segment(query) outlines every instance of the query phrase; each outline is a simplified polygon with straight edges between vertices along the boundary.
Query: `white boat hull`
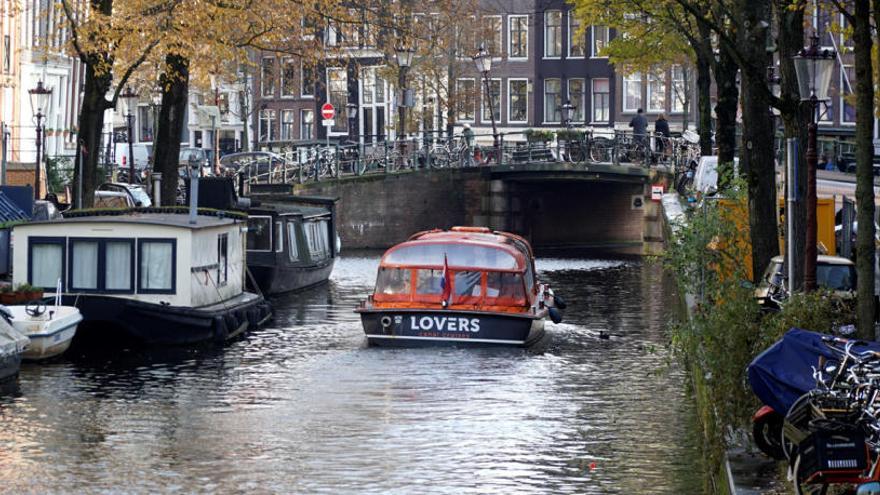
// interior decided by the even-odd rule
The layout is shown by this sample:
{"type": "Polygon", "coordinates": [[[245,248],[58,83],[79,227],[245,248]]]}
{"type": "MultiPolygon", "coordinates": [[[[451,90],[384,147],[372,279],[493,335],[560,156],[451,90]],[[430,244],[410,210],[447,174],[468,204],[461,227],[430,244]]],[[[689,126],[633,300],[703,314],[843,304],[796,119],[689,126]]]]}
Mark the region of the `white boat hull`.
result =
{"type": "Polygon", "coordinates": [[[12,312],[13,318],[12,322],[15,329],[29,338],[30,344],[23,354],[22,359],[31,361],[47,359],[60,355],[66,351],[70,346],[78,325],[82,320],[82,316],[77,308],[69,306],[49,307],[44,315],[37,317],[30,317],[24,310],[24,306],[9,306],[8,309],[12,312]]]}

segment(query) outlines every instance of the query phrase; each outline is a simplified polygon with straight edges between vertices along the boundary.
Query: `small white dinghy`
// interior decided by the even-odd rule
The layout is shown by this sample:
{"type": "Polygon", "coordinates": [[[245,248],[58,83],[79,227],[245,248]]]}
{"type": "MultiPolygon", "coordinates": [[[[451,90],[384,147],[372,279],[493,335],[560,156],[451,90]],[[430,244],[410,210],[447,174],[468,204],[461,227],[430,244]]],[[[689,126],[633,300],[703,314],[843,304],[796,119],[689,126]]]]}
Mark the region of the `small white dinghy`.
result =
{"type": "Polygon", "coordinates": [[[60,355],[68,349],[75,334],[78,325],[83,319],[78,308],[71,306],[47,306],[41,302],[33,302],[26,305],[6,306],[0,306],[0,312],[8,313],[8,318],[16,330],[29,338],[30,344],[21,357],[25,360],[41,360],[50,358],[60,355]]]}

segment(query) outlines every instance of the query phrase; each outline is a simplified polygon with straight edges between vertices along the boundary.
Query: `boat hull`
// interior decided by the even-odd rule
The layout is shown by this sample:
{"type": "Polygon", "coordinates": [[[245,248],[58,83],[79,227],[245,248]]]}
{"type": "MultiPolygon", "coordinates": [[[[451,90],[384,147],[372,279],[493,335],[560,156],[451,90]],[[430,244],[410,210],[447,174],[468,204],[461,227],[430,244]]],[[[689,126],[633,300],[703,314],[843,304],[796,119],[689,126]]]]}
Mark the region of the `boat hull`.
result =
{"type": "Polygon", "coordinates": [[[544,334],[544,314],[512,314],[468,311],[403,309],[358,309],[369,345],[388,346],[407,346],[441,344],[446,343],[463,344],[521,346],[528,346],[540,340],[544,334]]]}
{"type": "Polygon", "coordinates": [[[249,261],[248,266],[261,292],[265,294],[280,294],[304,289],[328,281],[334,265],[334,258],[330,258],[327,262],[309,266],[285,266],[283,262],[275,264],[262,264],[249,261]]]}
{"type": "Polygon", "coordinates": [[[56,330],[47,330],[47,333],[43,333],[36,335],[28,335],[30,340],[30,344],[21,357],[27,361],[32,361],[52,358],[60,355],[66,351],[70,346],[75,335],[79,319],[77,321],[66,326],[60,327],[56,330]]]}
{"type": "Polygon", "coordinates": [[[0,382],[13,378],[18,374],[22,360],[22,355],[19,353],[12,353],[6,354],[0,353],[0,382]]]}
{"type": "MultiPolygon", "coordinates": [[[[271,306],[260,296],[249,293],[244,293],[237,297],[211,306],[196,308],[163,305],[109,296],[79,295],[77,305],[83,315],[84,323],[90,326],[107,327],[123,332],[125,337],[147,345],[186,345],[209,341],[222,342],[265,323],[272,315],[271,306]]],[[[72,303],[77,296],[63,296],[64,303],[72,303]]]]}

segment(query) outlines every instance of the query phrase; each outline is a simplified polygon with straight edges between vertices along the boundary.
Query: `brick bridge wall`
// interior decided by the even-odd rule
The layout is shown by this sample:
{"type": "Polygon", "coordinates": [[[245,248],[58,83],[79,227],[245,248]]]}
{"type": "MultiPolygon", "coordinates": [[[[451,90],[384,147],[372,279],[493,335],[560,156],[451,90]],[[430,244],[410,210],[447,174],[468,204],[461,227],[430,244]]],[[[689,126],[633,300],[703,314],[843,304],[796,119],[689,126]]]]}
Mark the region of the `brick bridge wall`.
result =
{"type": "Polygon", "coordinates": [[[649,186],[629,183],[573,181],[528,182],[491,180],[486,169],[450,169],[383,175],[374,175],[298,185],[293,190],[298,194],[337,197],[338,229],[344,248],[386,248],[405,239],[416,232],[433,228],[446,228],[456,225],[482,225],[523,234],[538,248],[561,247],[593,247],[625,252],[642,253],[647,231],[650,237],[652,204],[649,199],[649,186]]]}

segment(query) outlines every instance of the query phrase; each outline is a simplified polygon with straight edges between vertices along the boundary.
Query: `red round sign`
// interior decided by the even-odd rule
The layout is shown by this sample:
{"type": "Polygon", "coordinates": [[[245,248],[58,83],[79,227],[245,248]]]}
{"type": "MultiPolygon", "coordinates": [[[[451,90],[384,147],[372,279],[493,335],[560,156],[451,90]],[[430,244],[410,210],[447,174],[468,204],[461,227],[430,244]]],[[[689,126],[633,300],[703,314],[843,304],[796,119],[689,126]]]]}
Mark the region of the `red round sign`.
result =
{"type": "Polygon", "coordinates": [[[331,103],[325,103],[321,108],[321,114],[324,119],[333,119],[335,116],[335,109],[331,103]]]}

